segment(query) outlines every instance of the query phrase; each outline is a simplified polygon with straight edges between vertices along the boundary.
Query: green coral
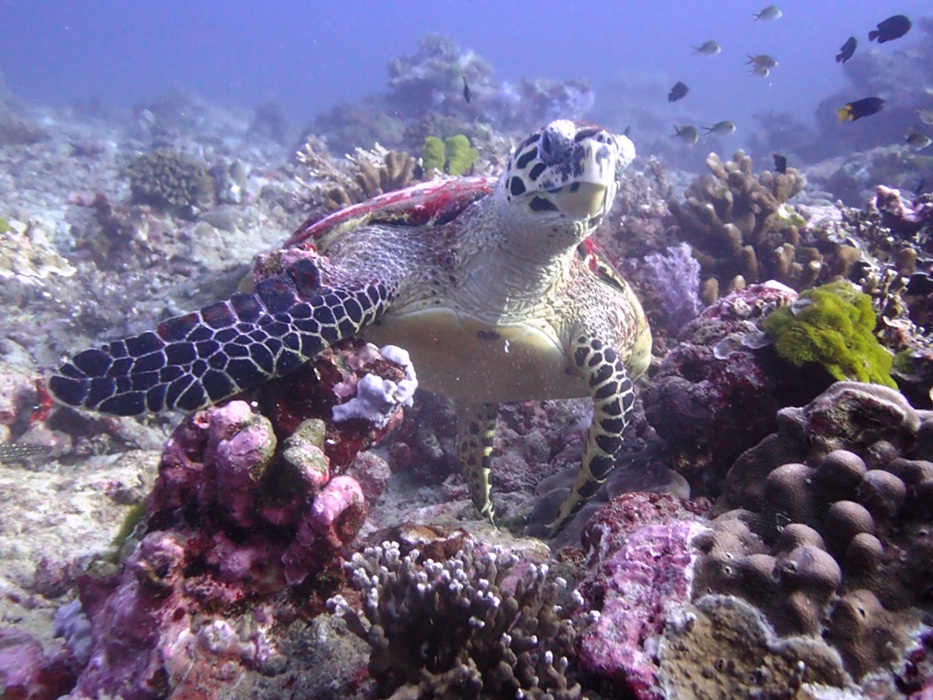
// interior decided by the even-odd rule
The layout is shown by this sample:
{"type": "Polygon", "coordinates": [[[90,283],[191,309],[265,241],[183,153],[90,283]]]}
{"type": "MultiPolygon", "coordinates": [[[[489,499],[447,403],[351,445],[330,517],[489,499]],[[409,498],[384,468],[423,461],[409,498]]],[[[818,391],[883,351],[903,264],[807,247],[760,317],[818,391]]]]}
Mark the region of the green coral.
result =
{"type": "Polygon", "coordinates": [[[854,380],[898,388],[891,376],[893,357],[878,341],[873,334],[876,321],[870,297],[843,280],[801,292],[797,300],[790,306],[778,308],[764,320],[764,329],[774,340],[774,346],[779,355],[798,366],[808,362],[820,363],[836,380],[854,380]]]}
{"type": "Polygon", "coordinates": [[[422,165],[425,171],[429,172],[435,169],[452,176],[458,176],[463,174],[467,171],[478,161],[479,151],[471,145],[468,137],[462,134],[458,134],[442,140],[433,136],[426,136],[422,151],[422,165]]]}
{"type": "Polygon", "coordinates": [[[439,138],[432,136],[425,137],[422,153],[422,166],[427,173],[435,169],[443,172],[445,161],[445,146],[443,141],[439,138]]]}
{"type": "Polygon", "coordinates": [[[0,233],[5,233],[11,230],[8,220],[4,218],[0,218],[0,233]]]}
{"type": "Polygon", "coordinates": [[[462,134],[458,134],[445,139],[446,165],[446,170],[449,175],[456,176],[461,175],[474,165],[478,159],[479,154],[477,149],[471,146],[468,138],[462,134]]]}

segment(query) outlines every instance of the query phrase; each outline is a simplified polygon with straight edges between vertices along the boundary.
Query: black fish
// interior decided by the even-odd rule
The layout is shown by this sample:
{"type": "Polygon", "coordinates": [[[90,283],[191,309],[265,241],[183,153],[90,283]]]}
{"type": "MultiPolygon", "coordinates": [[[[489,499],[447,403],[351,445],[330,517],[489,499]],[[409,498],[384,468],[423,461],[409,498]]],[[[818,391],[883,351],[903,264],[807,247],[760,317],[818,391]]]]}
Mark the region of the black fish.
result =
{"type": "Polygon", "coordinates": [[[876,30],[869,31],[869,41],[877,40],[879,44],[899,38],[905,35],[911,28],[912,24],[908,17],[904,15],[894,15],[879,23],[876,30]]]}
{"type": "Polygon", "coordinates": [[[857,41],[856,37],[852,36],[842,45],[840,52],[836,55],[835,59],[837,63],[844,63],[852,57],[857,47],[857,41]]]}
{"type": "Polygon", "coordinates": [[[466,102],[469,103],[471,102],[472,94],[468,84],[465,76],[462,77],[463,83],[463,96],[466,102]]]}
{"type": "Polygon", "coordinates": [[[668,97],[668,102],[674,102],[679,100],[686,96],[690,89],[682,82],[678,81],[669,92],[668,97]]]}
{"type": "Polygon", "coordinates": [[[786,156],[779,154],[773,154],[774,165],[775,171],[780,174],[785,174],[787,169],[787,160],[786,156]]]}
{"type": "Polygon", "coordinates": [[[840,121],[854,121],[866,116],[869,116],[878,113],[882,109],[885,102],[882,98],[876,97],[869,97],[847,104],[842,108],[836,110],[840,121]]]}

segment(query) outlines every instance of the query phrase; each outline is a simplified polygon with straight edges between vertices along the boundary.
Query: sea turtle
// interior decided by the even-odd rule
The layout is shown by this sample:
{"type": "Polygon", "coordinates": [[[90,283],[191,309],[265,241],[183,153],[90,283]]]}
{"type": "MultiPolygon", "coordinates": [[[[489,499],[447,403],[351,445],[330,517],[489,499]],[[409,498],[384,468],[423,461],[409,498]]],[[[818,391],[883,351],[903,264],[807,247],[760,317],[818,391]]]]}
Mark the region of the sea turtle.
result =
{"type": "Polygon", "coordinates": [[[595,408],[580,471],[550,530],[558,532],[597,489],[612,468],[634,400],[632,380],[647,368],[651,339],[644,311],[631,289],[593,249],[587,240],[612,206],[624,170],[635,155],[630,139],[589,124],[557,119],[517,144],[500,178],[475,177],[432,181],[380,196],[305,225],[287,241],[281,253],[254,290],[161,323],[156,330],[78,353],[48,380],[51,393],[64,404],[122,415],[178,409],[191,411],[225,399],[274,377],[291,372],[325,347],[358,334],[379,345],[390,343],[408,349],[423,387],[458,400],[458,450],[473,502],[483,516],[494,519],[489,477],[497,403],[592,396],[595,408]]]}

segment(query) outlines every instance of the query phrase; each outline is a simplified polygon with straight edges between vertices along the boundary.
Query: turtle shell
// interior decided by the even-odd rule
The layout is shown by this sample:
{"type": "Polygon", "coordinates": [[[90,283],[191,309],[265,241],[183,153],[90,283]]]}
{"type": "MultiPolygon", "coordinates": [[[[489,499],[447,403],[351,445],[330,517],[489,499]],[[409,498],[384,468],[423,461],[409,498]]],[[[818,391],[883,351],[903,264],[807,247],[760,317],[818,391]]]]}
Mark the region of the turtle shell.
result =
{"type": "Polygon", "coordinates": [[[384,224],[415,227],[441,225],[452,221],[470,204],[490,194],[494,189],[497,177],[472,177],[449,179],[433,180],[383,194],[357,204],[346,207],[321,219],[308,219],[284,242],[284,247],[314,248],[325,251],[332,241],[347,231],[371,224],[384,224]]]}

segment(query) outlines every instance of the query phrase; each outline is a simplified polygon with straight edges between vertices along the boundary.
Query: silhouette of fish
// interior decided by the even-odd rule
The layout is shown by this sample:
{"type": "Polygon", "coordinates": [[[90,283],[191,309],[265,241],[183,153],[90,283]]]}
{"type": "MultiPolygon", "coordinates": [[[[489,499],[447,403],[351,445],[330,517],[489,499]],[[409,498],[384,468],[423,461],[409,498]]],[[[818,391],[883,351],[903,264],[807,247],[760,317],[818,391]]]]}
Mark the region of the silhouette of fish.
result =
{"type": "Polygon", "coordinates": [[[851,36],[842,46],[839,53],[836,55],[835,59],[837,63],[844,63],[852,57],[857,47],[857,37],[851,36]]]}
{"type": "Polygon", "coordinates": [[[870,31],[868,36],[870,42],[876,40],[880,44],[902,37],[910,30],[912,25],[910,19],[904,15],[899,14],[890,17],[879,23],[876,30],[870,31]]]}
{"type": "Polygon", "coordinates": [[[472,94],[465,76],[462,77],[463,83],[463,96],[466,102],[469,103],[471,102],[472,94]]]}
{"type": "Polygon", "coordinates": [[[686,96],[689,91],[688,86],[679,80],[671,89],[668,95],[668,102],[675,102],[686,96]]]}
{"type": "Polygon", "coordinates": [[[773,156],[774,164],[775,171],[780,174],[785,174],[787,170],[787,160],[786,156],[779,154],[775,153],[773,156]]]}

